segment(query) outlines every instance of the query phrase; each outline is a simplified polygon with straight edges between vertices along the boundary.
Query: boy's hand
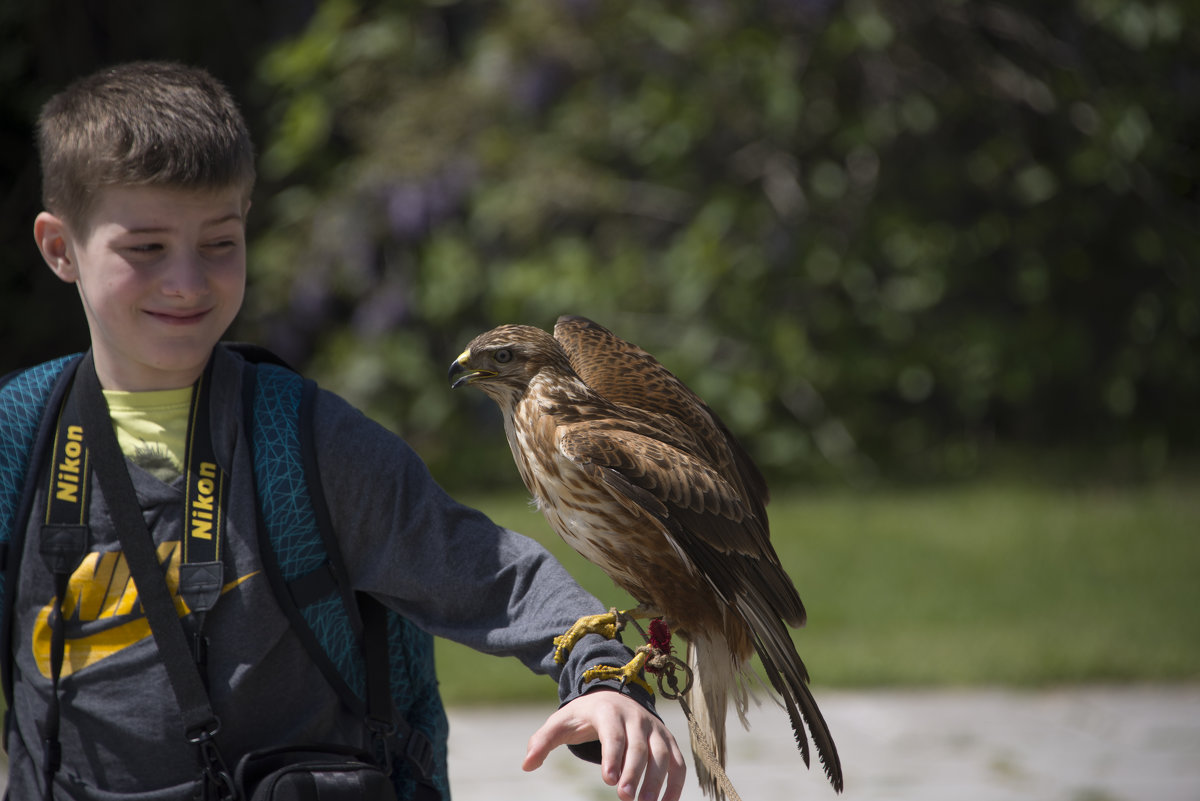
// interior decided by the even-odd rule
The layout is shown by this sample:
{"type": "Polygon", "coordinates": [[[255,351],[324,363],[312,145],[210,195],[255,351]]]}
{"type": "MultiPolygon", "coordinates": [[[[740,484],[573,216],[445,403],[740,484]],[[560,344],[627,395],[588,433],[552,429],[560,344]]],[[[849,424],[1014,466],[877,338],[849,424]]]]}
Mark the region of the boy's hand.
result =
{"type": "Polygon", "coordinates": [[[601,774],[606,785],[616,785],[620,801],[678,801],[684,785],[686,769],[682,754],[673,736],[661,721],[636,701],[618,692],[597,690],[577,698],[556,711],[530,739],[522,768],[529,772],[541,766],[550,751],[561,745],[570,745],[599,740],[602,750],[601,774]],[[637,794],[640,779],[641,793],[637,794]]]}

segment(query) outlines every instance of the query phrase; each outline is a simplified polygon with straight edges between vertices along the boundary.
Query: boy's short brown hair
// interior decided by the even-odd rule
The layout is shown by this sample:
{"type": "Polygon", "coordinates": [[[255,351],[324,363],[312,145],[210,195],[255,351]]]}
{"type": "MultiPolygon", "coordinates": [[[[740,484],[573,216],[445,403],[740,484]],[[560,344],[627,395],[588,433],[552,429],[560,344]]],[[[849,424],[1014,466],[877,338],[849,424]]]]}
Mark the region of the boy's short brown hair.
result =
{"type": "Polygon", "coordinates": [[[72,83],[44,105],[38,126],[38,143],[43,179],[43,202],[46,209],[77,228],[86,228],[97,191],[107,186],[155,185],[191,189],[221,189],[241,185],[248,200],[255,178],[253,145],[244,120],[226,87],[202,69],[169,62],[135,62],[107,68],[72,83]]]}

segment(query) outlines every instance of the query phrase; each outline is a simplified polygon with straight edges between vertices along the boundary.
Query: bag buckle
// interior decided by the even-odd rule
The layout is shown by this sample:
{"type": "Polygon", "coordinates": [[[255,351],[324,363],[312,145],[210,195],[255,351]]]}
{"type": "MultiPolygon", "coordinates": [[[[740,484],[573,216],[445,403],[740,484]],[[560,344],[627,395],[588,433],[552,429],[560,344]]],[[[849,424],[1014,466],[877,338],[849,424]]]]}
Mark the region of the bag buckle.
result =
{"type": "MultiPolygon", "coordinates": [[[[424,733],[409,726],[402,739],[401,748],[397,751],[416,772],[415,779],[429,780],[432,776],[434,767],[434,751],[432,742],[424,733]]],[[[391,775],[393,767],[393,749],[389,747],[389,741],[396,737],[400,727],[395,723],[368,716],[366,720],[366,726],[371,733],[374,747],[377,754],[382,753],[382,766],[387,774],[391,775]]]]}
{"type": "Polygon", "coordinates": [[[414,728],[410,730],[404,748],[404,757],[419,771],[416,778],[427,779],[433,776],[434,760],[434,749],[431,741],[424,733],[414,728]]]}
{"type": "Polygon", "coordinates": [[[185,736],[189,744],[200,746],[207,742],[212,741],[221,728],[221,723],[218,717],[214,716],[213,718],[205,722],[186,732],[185,736]]]}
{"type": "Polygon", "coordinates": [[[380,719],[368,715],[365,720],[365,725],[371,736],[371,745],[373,754],[386,774],[390,776],[393,768],[392,749],[389,745],[389,741],[394,737],[398,729],[394,722],[380,719]]]}
{"type": "Polygon", "coordinates": [[[187,741],[197,747],[202,782],[200,790],[203,801],[236,801],[237,795],[235,783],[217,746],[215,738],[221,727],[220,719],[215,717],[186,733],[187,741]]]}

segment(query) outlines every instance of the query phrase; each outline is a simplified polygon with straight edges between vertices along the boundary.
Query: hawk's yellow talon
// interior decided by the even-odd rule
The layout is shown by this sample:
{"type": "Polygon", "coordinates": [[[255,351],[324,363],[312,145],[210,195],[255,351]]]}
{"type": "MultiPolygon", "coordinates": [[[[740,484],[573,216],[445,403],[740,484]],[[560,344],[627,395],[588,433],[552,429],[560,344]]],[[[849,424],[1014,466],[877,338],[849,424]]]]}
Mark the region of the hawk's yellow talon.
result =
{"type": "Polygon", "coordinates": [[[552,643],[556,646],[555,659],[556,664],[564,664],[570,651],[581,638],[587,634],[592,633],[598,634],[607,639],[615,639],[621,627],[619,619],[621,614],[614,610],[607,613],[585,616],[576,621],[564,634],[554,638],[552,643]]]}
{"type": "Polygon", "coordinates": [[[627,683],[633,683],[639,685],[653,696],[654,692],[650,685],[640,675],[649,656],[649,652],[645,649],[639,649],[632,660],[622,667],[615,667],[604,665],[598,665],[584,672],[582,679],[585,683],[598,680],[619,679],[623,685],[627,683]]]}

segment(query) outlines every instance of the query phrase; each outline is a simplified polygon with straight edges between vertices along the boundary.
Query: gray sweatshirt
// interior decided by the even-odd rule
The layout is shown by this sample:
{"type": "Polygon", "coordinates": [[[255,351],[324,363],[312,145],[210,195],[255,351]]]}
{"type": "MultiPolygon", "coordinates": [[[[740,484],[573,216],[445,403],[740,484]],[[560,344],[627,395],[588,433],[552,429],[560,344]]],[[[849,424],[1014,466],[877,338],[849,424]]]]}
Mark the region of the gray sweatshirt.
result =
{"type": "MultiPolygon", "coordinates": [[[[582,615],[604,611],[599,601],[582,589],[540,545],[451,500],[407,444],[330,392],[321,391],[316,405],[316,439],[321,480],[354,589],[371,593],[425,630],[497,656],[511,656],[558,681],[560,704],[580,694],[582,672],[595,664],[623,664],[631,655],[624,646],[590,635],[580,642],[564,667],[554,664],[551,640],[582,615]]],[[[184,739],[180,714],[96,481],[91,482],[91,552],[71,578],[65,625],[67,656],[60,681],[62,766],[56,777],[56,799],[188,799],[197,781],[196,752],[184,739]]],[[[256,543],[256,500],[250,486],[251,450],[242,424],[241,357],[219,347],[215,352],[211,412],[215,456],[231,477],[224,561],[226,589],[206,621],[211,702],[223,725],[217,741],[231,766],[246,751],[309,741],[364,745],[362,721],[343,706],[289,626],[263,571],[256,543]]],[[[45,498],[42,486],[34,503],[19,571],[13,623],[14,701],[7,746],[10,763],[9,794],[16,801],[41,798],[42,727],[50,694],[48,616],[54,594],[53,580],[36,551],[45,498]]],[[[183,479],[167,485],[129,462],[135,490],[169,578],[177,575],[183,519],[183,479]]],[[[632,685],[622,690],[652,709],[650,698],[632,685]]]]}

